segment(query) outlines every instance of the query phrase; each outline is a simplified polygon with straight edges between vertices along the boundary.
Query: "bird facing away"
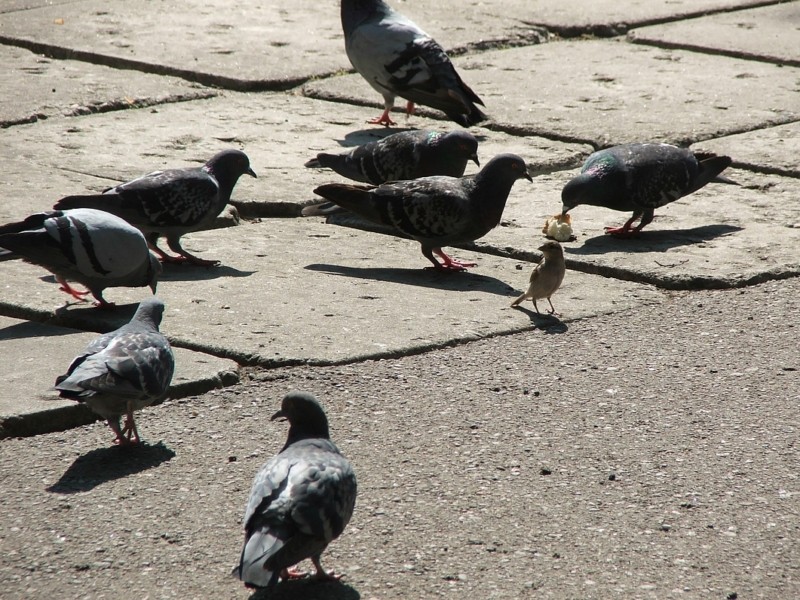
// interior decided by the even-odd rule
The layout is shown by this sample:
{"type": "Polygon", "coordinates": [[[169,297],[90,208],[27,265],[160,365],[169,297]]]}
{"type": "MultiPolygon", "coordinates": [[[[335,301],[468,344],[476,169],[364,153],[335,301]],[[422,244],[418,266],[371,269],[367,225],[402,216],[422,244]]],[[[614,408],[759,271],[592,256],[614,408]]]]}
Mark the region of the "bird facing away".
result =
{"type": "Polygon", "coordinates": [[[408,100],[407,115],[412,114],[415,103],[441,110],[452,120],[465,127],[476,124],[487,118],[475,104],[483,105],[482,101],[461,79],[443,48],[409,19],[394,10],[382,0],[341,0],[341,18],[347,55],[353,66],[375,90],[383,96],[385,109],[381,116],[369,122],[388,126],[395,124],[390,117],[396,95],[408,100]]]}
{"type": "Polygon", "coordinates": [[[105,212],[91,209],[76,209],[33,214],[22,221],[0,226],[0,246],[19,255],[26,261],[44,268],[53,273],[61,290],[82,301],[86,295],[91,293],[98,306],[112,306],[103,298],[103,290],[109,287],[149,287],[155,292],[162,265],[151,252],[141,232],[119,217],[105,212]],[[73,288],[67,281],[77,282],[89,289],[85,291],[73,288]]]}
{"type": "Polygon", "coordinates": [[[238,150],[230,149],[218,153],[201,167],[156,171],[108,189],[101,194],[68,196],[61,199],[54,205],[56,209],[90,208],[103,210],[121,217],[142,231],[152,249],[163,262],[187,262],[207,266],[217,265],[218,261],[202,259],[191,254],[182,248],[180,238],[187,233],[208,228],[230,200],[233,189],[241,175],[246,174],[256,177],[246,154],[238,150]],[[166,237],[168,247],[179,256],[168,255],[157,246],[159,236],[166,237]]]}
{"type": "Polygon", "coordinates": [[[543,253],[543,258],[532,271],[527,290],[512,303],[510,307],[515,307],[527,299],[531,299],[537,314],[540,314],[536,300],[547,299],[551,309],[548,313],[554,314],[555,310],[550,297],[555,293],[562,284],[566,269],[562,246],[556,241],[547,241],[537,249],[543,253]]]}
{"type": "Polygon", "coordinates": [[[330,439],[327,418],[318,401],[309,393],[291,392],[282,399],[281,409],[272,416],[272,420],[280,418],[288,420],[290,425],[287,440],[281,451],[262,466],[254,480],[244,515],[245,539],[239,564],[232,572],[249,587],[273,586],[280,580],[305,576],[289,568],[310,557],[316,569],[315,577],[319,579],[339,579],[332,572],[326,573],[320,564],[321,555],[330,542],[340,536],[351,517],[355,506],[357,487],[355,475],[349,462],[330,439]]]}
{"type": "Polygon", "coordinates": [[[463,175],[469,159],[480,165],[477,154],[478,140],[470,133],[463,130],[446,133],[422,130],[399,132],[357,147],[344,154],[319,153],[316,158],[305,163],[306,167],[317,168],[326,167],[351,180],[378,185],[388,181],[405,180],[437,175],[459,177],[463,175]]]}
{"type": "Polygon", "coordinates": [[[501,154],[491,159],[476,175],[457,178],[442,176],[426,177],[414,180],[390,182],[377,186],[346,184],[327,184],[316,188],[314,192],[331,202],[377,224],[389,227],[419,242],[424,256],[431,261],[436,269],[459,271],[476,264],[452,259],[441,250],[443,246],[463,244],[481,238],[499,224],[508,196],[514,183],[521,178],[532,179],[522,158],[513,154],[501,154]],[[436,259],[433,254],[439,255],[443,262],[436,259]]]}
{"type": "Polygon", "coordinates": [[[116,436],[115,443],[121,445],[137,444],[140,440],[133,413],[151,404],[166,394],[173,375],[175,365],[172,350],[166,337],[158,331],[165,305],[155,297],[141,302],[130,322],[116,330],[96,338],[73,360],[66,374],[57,377],[55,388],[62,397],[86,403],[92,411],[105,418],[116,436]],[[124,427],[120,430],[120,417],[123,413],[126,417],[124,427]]]}
{"type": "Polygon", "coordinates": [[[621,227],[605,227],[606,233],[625,236],[638,232],[654,219],[654,210],[698,190],[710,182],[736,183],[718,175],[732,163],[731,157],[711,154],[694,153],[690,150],[663,143],[634,143],[604,149],[590,155],[582,167],[581,173],[566,184],[562,191],[562,214],[579,205],[584,204],[604,207],[620,211],[633,211],[633,216],[621,227]],[[640,223],[632,230],[632,225],[638,218],[640,223]]]}

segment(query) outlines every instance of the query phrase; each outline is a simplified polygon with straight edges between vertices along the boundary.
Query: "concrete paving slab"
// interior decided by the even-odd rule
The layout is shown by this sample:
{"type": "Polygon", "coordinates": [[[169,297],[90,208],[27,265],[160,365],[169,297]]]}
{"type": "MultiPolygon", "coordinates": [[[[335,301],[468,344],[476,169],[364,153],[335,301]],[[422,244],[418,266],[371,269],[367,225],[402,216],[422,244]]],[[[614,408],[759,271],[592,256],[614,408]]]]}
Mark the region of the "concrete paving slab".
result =
{"type": "MultiPolygon", "coordinates": [[[[209,269],[168,265],[157,292],[167,306],[164,329],[178,345],[265,366],[349,362],[370,357],[388,357],[534,327],[543,322],[530,311],[508,308],[526,284],[531,265],[500,257],[457,250],[456,255],[480,263],[470,273],[444,274],[423,270],[427,262],[415,242],[325,224],[314,218],[302,219],[274,219],[227,229],[191,234],[183,245],[192,251],[222,259],[224,267],[209,269]]],[[[64,299],[49,277],[42,278],[41,270],[17,260],[2,263],[3,282],[0,286],[0,313],[40,320],[56,318],[58,323],[107,330],[111,311],[74,306],[55,310],[64,299]]],[[[566,323],[574,319],[659,301],[663,295],[652,287],[571,272],[554,302],[566,323]]],[[[110,289],[105,297],[120,304],[126,316],[143,295],[141,290],[110,289]]]]}
{"type": "Polygon", "coordinates": [[[38,8],[46,6],[52,6],[77,2],[81,0],[4,0],[2,4],[0,4],[0,14],[24,10],[29,10],[33,8],[38,8]]]}
{"type": "Polygon", "coordinates": [[[663,47],[680,48],[715,52],[737,57],[768,61],[783,65],[800,66],[800,5],[796,1],[783,4],[733,12],[632,30],[628,34],[630,41],[663,47]]]}
{"type": "Polygon", "coordinates": [[[736,166],[763,172],[800,177],[800,123],[796,122],[785,125],[704,141],[696,145],[696,149],[730,155],[733,159],[736,166]]]}
{"type": "MultiPolygon", "coordinates": [[[[10,13],[0,23],[0,39],[6,43],[31,45],[55,54],[78,53],[86,60],[152,72],[180,75],[192,80],[241,90],[264,89],[286,89],[308,79],[352,68],[344,52],[338,1],[282,0],[234,5],[224,0],[165,0],[143,3],[120,0],[88,0],[79,2],[10,13]]],[[[419,1],[401,9],[416,20],[446,48],[489,40],[521,39],[529,42],[543,39],[542,32],[521,22],[513,12],[501,11],[476,3],[466,7],[460,2],[450,0],[430,7],[419,1]]]]}
{"type": "MultiPolygon", "coordinates": [[[[376,113],[370,108],[317,100],[286,93],[247,93],[225,92],[223,96],[196,102],[180,103],[139,110],[18,126],[3,133],[3,140],[7,153],[14,158],[11,171],[0,185],[7,207],[0,210],[25,217],[35,205],[35,210],[46,210],[61,196],[89,189],[95,191],[153,170],[201,163],[222,148],[239,147],[247,152],[258,178],[241,177],[231,200],[247,216],[298,215],[301,207],[315,199],[311,191],[318,185],[342,179],[330,170],[306,169],[302,165],[320,151],[338,152],[398,130],[365,125],[376,113]],[[88,179],[75,173],[87,173],[88,179]]],[[[517,152],[538,171],[577,166],[593,151],[590,145],[561,143],[534,136],[514,136],[481,128],[471,129],[480,140],[479,156],[483,164],[499,152],[517,152]]],[[[407,122],[412,127],[451,131],[459,127],[454,124],[415,116],[407,122]]],[[[467,172],[478,170],[471,162],[467,172]]]]}
{"type": "Polygon", "coordinates": [[[178,78],[149,75],[71,60],[56,60],[39,55],[22,48],[0,46],[0,62],[6,66],[0,71],[0,88],[5,91],[0,96],[0,129],[16,124],[63,116],[70,116],[127,109],[213,96],[218,92],[178,78]]]}
{"type": "MultiPolygon", "coordinates": [[[[0,362],[0,438],[30,435],[62,430],[88,423],[98,419],[87,407],[73,401],[61,399],[52,388],[56,377],[64,372],[74,358],[97,334],[46,324],[31,322],[0,316],[0,339],[4,360],[0,362]]],[[[176,348],[176,370],[169,392],[170,399],[203,393],[211,389],[238,382],[238,366],[233,361],[184,349],[176,348]]]]}
{"type": "MultiPolygon", "coordinates": [[[[488,126],[517,133],[584,141],[603,146],[626,142],[652,140],[686,143],[792,121],[800,118],[799,69],[679,50],[668,50],[627,43],[620,40],[587,40],[550,43],[529,47],[490,51],[462,58],[461,67],[487,104],[487,112],[496,122],[488,126]]],[[[356,74],[311,82],[303,87],[309,96],[352,102],[377,102],[374,91],[356,74]]]]}
{"type": "MultiPolygon", "coordinates": [[[[733,287],[800,274],[800,209],[796,200],[800,195],[800,179],[729,169],[724,174],[739,182],[740,186],[713,184],[656,211],[656,219],[635,239],[617,239],[604,234],[603,226],[622,224],[631,214],[590,206],[579,206],[571,211],[577,241],[564,243],[568,265],[573,268],[619,278],[647,282],[669,289],[693,289],[733,287]]],[[[560,191],[568,179],[579,172],[575,170],[535,178],[532,192],[527,188],[511,197],[504,213],[504,226],[495,229],[479,242],[479,248],[524,257],[543,242],[542,227],[547,216],[561,212],[560,191]]]]}

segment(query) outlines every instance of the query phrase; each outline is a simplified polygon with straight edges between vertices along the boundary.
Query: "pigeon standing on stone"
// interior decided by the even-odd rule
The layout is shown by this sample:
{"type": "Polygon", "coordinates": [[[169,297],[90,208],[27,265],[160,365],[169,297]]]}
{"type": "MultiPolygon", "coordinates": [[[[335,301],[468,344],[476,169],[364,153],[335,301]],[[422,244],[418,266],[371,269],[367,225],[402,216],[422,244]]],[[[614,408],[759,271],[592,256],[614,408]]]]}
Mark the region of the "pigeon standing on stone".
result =
{"type": "Polygon", "coordinates": [[[443,48],[409,19],[395,11],[382,0],[341,0],[341,18],[347,56],[354,67],[376,91],[383,96],[385,109],[382,115],[369,122],[388,126],[395,124],[390,117],[396,95],[408,100],[407,114],[412,114],[415,103],[441,110],[452,120],[465,127],[476,124],[487,118],[475,104],[483,105],[482,101],[461,79],[443,48]]]}
{"type": "Polygon", "coordinates": [[[319,153],[316,158],[305,163],[306,167],[315,168],[326,167],[351,180],[378,185],[390,181],[405,180],[437,175],[459,177],[463,175],[468,161],[472,160],[479,166],[477,153],[478,141],[471,133],[463,130],[446,133],[422,130],[399,132],[357,147],[344,154],[319,153]]]}
{"type": "Polygon", "coordinates": [[[165,305],[156,297],[141,302],[130,322],[116,330],[98,337],[88,345],[80,355],[74,359],[67,372],[57,378],[55,387],[62,397],[86,403],[92,411],[105,418],[116,436],[115,443],[122,445],[136,444],[140,441],[133,414],[166,395],[174,370],[174,358],[168,339],[158,331],[165,305]],[[120,415],[126,416],[124,427],[120,429],[120,415]]]}
{"type": "Polygon", "coordinates": [[[310,394],[292,391],[283,399],[280,410],[272,416],[272,420],[280,418],[288,420],[290,426],[286,443],[279,453],[262,466],[254,480],[244,515],[245,539],[239,564],[232,572],[249,587],[264,587],[276,585],[279,580],[304,576],[290,568],[309,557],[316,568],[315,577],[321,579],[339,579],[334,574],[325,572],[320,563],[321,555],[329,543],[341,535],[354,510],[357,488],[355,475],[349,462],[330,439],[327,418],[318,401],[310,394]]]}
{"type": "Polygon", "coordinates": [[[187,262],[207,266],[217,265],[218,261],[201,259],[181,248],[180,239],[184,234],[208,228],[229,202],[233,189],[241,175],[246,174],[256,177],[246,154],[238,150],[230,149],[218,153],[201,167],[156,171],[106,190],[102,194],[69,196],[61,199],[55,205],[55,209],[90,208],[103,210],[119,216],[141,230],[145,235],[150,246],[163,262],[187,262]],[[160,236],[166,237],[169,248],[180,256],[169,256],[156,245],[160,236]]]}
{"type": "Polygon", "coordinates": [[[20,222],[0,226],[0,246],[21,256],[24,260],[42,267],[53,273],[62,290],[79,300],[91,292],[99,307],[111,305],[103,297],[103,289],[110,287],[150,287],[154,294],[162,265],[149,250],[145,239],[140,231],[122,219],[106,212],[90,209],[76,209],[33,214],[20,222]],[[89,291],[75,290],[67,281],[75,281],[87,287],[89,291]]]}
{"type": "Polygon", "coordinates": [[[600,206],[620,211],[633,211],[633,216],[621,227],[606,227],[606,233],[626,236],[638,232],[654,219],[654,210],[698,190],[710,182],[736,184],[719,174],[733,162],[730,157],[704,153],[694,153],[690,150],[663,143],[635,143],[612,147],[596,152],[589,156],[582,168],[581,173],[566,184],[562,191],[562,214],[581,204],[600,206]],[[639,224],[633,229],[632,224],[639,219],[639,224]]]}
{"type": "Polygon", "coordinates": [[[502,154],[492,158],[476,175],[457,178],[443,176],[427,177],[414,180],[392,182],[376,186],[341,184],[325,184],[313,191],[327,200],[379,225],[388,226],[401,234],[420,242],[423,255],[432,262],[436,269],[460,271],[476,264],[453,259],[442,251],[442,246],[463,244],[481,238],[499,224],[508,196],[514,183],[521,178],[532,179],[522,158],[513,154],[502,154]],[[443,262],[436,259],[433,254],[439,255],[443,262]]]}
{"type": "Polygon", "coordinates": [[[549,314],[554,314],[555,310],[550,297],[555,293],[562,284],[566,269],[562,246],[556,241],[548,241],[537,249],[543,253],[543,258],[533,270],[530,277],[528,289],[512,303],[510,307],[515,307],[527,299],[531,299],[537,314],[540,314],[536,300],[547,299],[550,305],[549,314]]]}

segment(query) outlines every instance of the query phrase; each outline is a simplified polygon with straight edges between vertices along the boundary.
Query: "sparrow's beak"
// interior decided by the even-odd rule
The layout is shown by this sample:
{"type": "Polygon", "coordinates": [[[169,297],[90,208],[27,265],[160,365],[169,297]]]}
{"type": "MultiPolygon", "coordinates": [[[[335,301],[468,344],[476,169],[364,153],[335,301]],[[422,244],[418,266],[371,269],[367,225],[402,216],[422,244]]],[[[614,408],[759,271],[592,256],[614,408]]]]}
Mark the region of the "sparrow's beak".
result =
{"type": "Polygon", "coordinates": [[[480,167],[480,163],[478,158],[477,153],[473,153],[469,158],[479,167],[480,167]]]}
{"type": "Polygon", "coordinates": [[[257,176],[255,172],[254,172],[252,168],[248,167],[247,171],[245,172],[249,175],[255,178],[257,178],[257,176]]]}
{"type": "Polygon", "coordinates": [[[277,419],[284,418],[285,420],[286,416],[282,410],[278,410],[278,411],[274,413],[270,419],[271,421],[275,421],[277,419]]]}

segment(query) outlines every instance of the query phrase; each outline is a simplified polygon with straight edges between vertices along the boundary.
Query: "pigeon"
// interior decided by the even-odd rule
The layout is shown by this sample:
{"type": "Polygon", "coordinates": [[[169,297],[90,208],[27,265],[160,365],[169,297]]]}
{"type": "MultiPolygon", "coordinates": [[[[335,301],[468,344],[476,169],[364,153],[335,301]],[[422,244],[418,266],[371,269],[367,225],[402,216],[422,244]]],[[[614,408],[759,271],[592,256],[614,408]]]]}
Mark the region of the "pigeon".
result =
{"type": "Polygon", "coordinates": [[[482,101],[461,79],[443,48],[409,19],[395,11],[382,0],[341,0],[341,18],[347,55],[353,66],[384,99],[384,113],[369,123],[388,125],[396,124],[389,117],[396,95],[408,100],[407,115],[413,114],[414,104],[422,104],[442,111],[452,120],[465,127],[476,124],[487,118],[475,104],[483,105],[482,101]]]}
{"type": "Polygon", "coordinates": [[[470,133],[463,130],[446,133],[424,130],[399,132],[357,147],[344,154],[319,153],[316,158],[305,163],[306,167],[315,168],[326,167],[351,180],[378,185],[390,181],[414,179],[421,177],[439,175],[458,177],[463,175],[468,161],[472,160],[480,167],[477,154],[478,140],[470,133]]]}
{"type": "Polygon", "coordinates": [[[103,298],[103,289],[110,287],[138,287],[149,286],[155,294],[161,265],[156,257],[150,253],[144,236],[139,230],[115,215],[92,209],[61,210],[34,214],[21,221],[0,226],[0,246],[19,255],[26,261],[43,267],[54,274],[61,290],[80,300],[91,293],[99,307],[112,306],[103,298]],[[87,287],[86,291],[74,289],[67,280],[78,282],[87,287]]]}
{"type": "Polygon", "coordinates": [[[356,477],[349,462],[330,439],[327,418],[318,401],[309,393],[291,392],[282,399],[281,409],[272,416],[272,420],[280,418],[288,420],[290,425],[287,441],[279,453],[263,465],[254,480],[244,515],[245,539],[239,564],[232,573],[249,587],[258,588],[276,585],[280,579],[298,578],[304,575],[289,568],[310,557],[316,569],[315,578],[325,580],[339,580],[333,572],[325,572],[320,563],[321,555],[330,542],[340,536],[353,514],[357,490],[356,477]]]}
{"type": "Polygon", "coordinates": [[[173,375],[175,363],[172,350],[166,337],[158,331],[165,305],[157,298],[151,298],[140,303],[130,322],[116,330],[96,338],[73,360],[66,374],[57,377],[55,388],[62,397],[86,403],[92,411],[105,418],[116,436],[115,443],[122,445],[137,444],[140,440],[132,412],[148,406],[165,395],[173,375]],[[126,417],[124,427],[120,430],[120,417],[123,413],[126,417]]]}
{"type": "Polygon", "coordinates": [[[543,253],[543,258],[533,270],[530,277],[528,289],[512,303],[510,307],[515,307],[527,299],[531,299],[537,314],[540,314],[537,304],[537,300],[546,298],[550,304],[551,310],[547,312],[552,315],[556,312],[550,298],[558,289],[562,283],[566,270],[562,246],[556,241],[547,241],[537,249],[543,253]]]}
{"type": "Polygon", "coordinates": [[[476,264],[453,259],[442,251],[442,246],[463,244],[481,238],[499,224],[512,185],[520,178],[532,179],[522,158],[513,154],[500,154],[491,159],[477,174],[458,178],[443,176],[424,177],[414,180],[391,182],[376,186],[348,184],[328,184],[317,187],[314,192],[331,202],[381,226],[388,226],[402,236],[407,236],[420,242],[423,255],[439,270],[461,271],[476,264]],[[439,255],[443,262],[436,259],[433,254],[439,255]]]}
{"type": "Polygon", "coordinates": [[[605,227],[606,233],[625,236],[637,233],[654,219],[654,210],[698,190],[710,182],[737,184],[719,174],[733,162],[729,156],[719,156],[709,153],[694,153],[690,150],[663,143],[634,143],[604,149],[590,155],[582,167],[581,173],[566,184],[562,191],[562,214],[581,204],[600,206],[620,211],[633,211],[633,216],[621,227],[605,227]],[[632,224],[639,219],[639,224],[632,230],[632,224]]]}
{"type": "Polygon", "coordinates": [[[256,177],[246,154],[238,150],[230,149],[218,153],[201,167],[156,171],[108,189],[101,194],[68,196],[61,199],[55,204],[55,209],[93,208],[113,213],[129,222],[143,232],[151,248],[163,262],[187,262],[198,265],[209,266],[218,265],[219,261],[202,259],[191,254],[182,248],[179,238],[187,233],[208,228],[225,207],[240,176],[244,174],[256,177]],[[157,246],[157,241],[161,235],[167,238],[168,247],[179,256],[170,256],[157,246]]]}

